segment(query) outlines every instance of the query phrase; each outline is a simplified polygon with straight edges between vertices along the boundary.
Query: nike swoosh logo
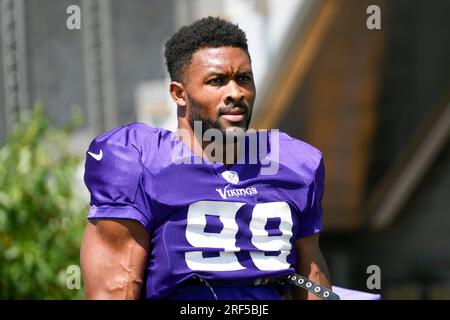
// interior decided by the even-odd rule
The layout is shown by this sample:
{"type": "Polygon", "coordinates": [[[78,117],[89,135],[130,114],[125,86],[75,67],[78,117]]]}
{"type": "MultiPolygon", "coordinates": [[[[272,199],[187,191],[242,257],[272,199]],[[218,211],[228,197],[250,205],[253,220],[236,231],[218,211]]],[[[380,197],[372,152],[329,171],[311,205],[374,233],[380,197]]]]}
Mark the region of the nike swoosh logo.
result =
{"type": "Polygon", "coordinates": [[[101,149],[99,153],[100,154],[91,153],[93,152],[88,152],[88,154],[92,156],[95,160],[100,161],[102,159],[103,155],[103,153],[101,149]]]}

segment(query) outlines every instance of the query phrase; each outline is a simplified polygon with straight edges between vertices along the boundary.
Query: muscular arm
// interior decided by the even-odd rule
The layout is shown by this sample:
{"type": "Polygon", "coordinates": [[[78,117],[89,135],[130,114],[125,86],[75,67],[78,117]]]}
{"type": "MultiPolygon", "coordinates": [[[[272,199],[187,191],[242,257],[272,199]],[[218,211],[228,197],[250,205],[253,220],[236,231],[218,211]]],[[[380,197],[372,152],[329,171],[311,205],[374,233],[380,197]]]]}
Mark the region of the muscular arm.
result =
{"type": "Polygon", "coordinates": [[[120,219],[98,219],[90,222],[87,226],[81,248],[80,258],[84,282],[85,294],[85,299],[139,299],[143,282],[144,273],[150,240],[149,234],[141,224],[134,220],[120,219]]]}
{"type": "MultiPolygon", "coordinates": [[[[304,276],[315,282],[320,284],[330,289],[331,289],[331,281],[329,271],[319,246],[319,234],[315,234],[297,240],[295,244],[298,258],[296,270],[299,274],[304,276]]],[[[294,299],[320,300],[320,298],[311,293],[310,293],[303,289],[293,286],[291,294],[294,299]]]]}

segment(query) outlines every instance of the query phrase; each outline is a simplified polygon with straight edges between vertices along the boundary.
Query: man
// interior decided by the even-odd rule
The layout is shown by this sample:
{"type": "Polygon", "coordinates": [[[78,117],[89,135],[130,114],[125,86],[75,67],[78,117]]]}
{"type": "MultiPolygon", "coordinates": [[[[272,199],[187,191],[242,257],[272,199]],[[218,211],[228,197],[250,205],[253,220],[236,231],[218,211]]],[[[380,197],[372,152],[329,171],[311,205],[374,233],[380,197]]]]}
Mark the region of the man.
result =
{"type": "MultiPolygon", "coordinates": [[[[85,297],[91,299],[280,299],[288,286],[286,276],[296,272],[321,285],[317,290],[331,289],[330,277],[319,247],[319,233],[322,228],[321,198],[323,193],[324,171],[321,153],[316,149],[283,133],[274,138],[277,132],[244,134],[249,126],[256,92],[245,33],[235,25],[221,19],[209,17],[182,28],[167,41],[165,55],[171,80],[170,93],[177,105],[178,125],[177,133],[136,123],[125,125],[97,137],[89,147],[86,161],[85,182],[91,194],[91,208],[81,251],[81,261],[85,286],[85,297]],[[267,152],[251,163],[251,141],[258,141],[258,155],[267,141],[267,152]],[[277,164],[276,172],[262,174],[266,161],[277,164]],[[213,132],[213,138],[205,138],[205,132],[213,132]]],[[[291,285],[291,297],[301,299],[321,299],[312,293],[291,285]]],[[[291,282],[300,278],[290,276],[291,282]]]]}

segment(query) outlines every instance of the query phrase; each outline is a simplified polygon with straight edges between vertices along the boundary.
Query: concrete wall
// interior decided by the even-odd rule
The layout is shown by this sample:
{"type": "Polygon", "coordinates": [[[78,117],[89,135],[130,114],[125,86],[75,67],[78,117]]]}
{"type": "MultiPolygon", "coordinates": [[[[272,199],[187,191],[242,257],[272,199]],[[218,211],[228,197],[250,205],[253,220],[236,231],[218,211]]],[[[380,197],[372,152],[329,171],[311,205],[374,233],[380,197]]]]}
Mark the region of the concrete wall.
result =
{"type": "MultiPolygon", "coordinates": [[[[43,0],[37,1],[25,0],[24,5],[28,91],[30,104],[42,100],[47,115],[54,124],[60,125],[69,120],[75,111],[81,111],[84,117],[85,127],[89,124],[87,77],[85,32],[88,26],[82,23],[82,30],[68,30],[66,26],[67,8],[70,4],[80,5],[82,18],[88,13],[85,4],[82,0],[43,0]]],[[[134,93],[136,87],[140,82],[156,79],[164,79],[165,64],[162,55],[162,45],[175,29],[173,2],[157,0],[135,0],[131,1],[109,0],[112,51],[108,53],[112,59],[113,69],[110,73],[115,75],[116,90],[114,97],[118,110],[117,124],[136,120],[135,100],[134,93]]],[[[6,134],[5,117],[6,117],[3,72],[0,72],[0,141],[4,140],[6,134]]],[[[0,61],[3,61],[1,50],[0,61]]]]}

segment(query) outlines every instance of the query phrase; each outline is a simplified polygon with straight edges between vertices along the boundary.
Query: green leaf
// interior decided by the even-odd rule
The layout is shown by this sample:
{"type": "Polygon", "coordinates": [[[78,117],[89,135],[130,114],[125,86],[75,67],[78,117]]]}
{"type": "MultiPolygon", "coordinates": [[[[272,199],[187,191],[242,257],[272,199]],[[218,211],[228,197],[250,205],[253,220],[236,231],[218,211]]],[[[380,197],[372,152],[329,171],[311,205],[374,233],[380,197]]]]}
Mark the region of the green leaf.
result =
{"type": "Polygon", "coordinates": [[[81,122],[79,113],[63,128],[54,128],[45,116],[42,103],[37,103],[31,112],[21,114],[18,122],[0,149],[0,299],[82,299],[82,290],[69,290],[61,280],[61,271],[73,264],[79,264],[79,254],[80,244],[86,220],[85,216],[89,206],[89,196],[79,191],[80,179],[76,173],[84,160],[73,154],[68,148],[69,137],[81,122]]]}

